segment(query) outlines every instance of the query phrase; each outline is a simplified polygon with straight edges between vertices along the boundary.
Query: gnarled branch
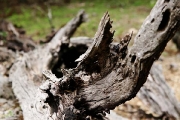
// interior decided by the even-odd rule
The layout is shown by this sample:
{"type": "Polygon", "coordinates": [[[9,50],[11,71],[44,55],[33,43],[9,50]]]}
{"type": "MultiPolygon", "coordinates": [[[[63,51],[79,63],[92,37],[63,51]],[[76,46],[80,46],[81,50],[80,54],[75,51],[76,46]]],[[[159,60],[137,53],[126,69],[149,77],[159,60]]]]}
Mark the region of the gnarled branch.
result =
{"type": "MultiPolygon", "coordinates": [[[[19,101],[21,107],[23,111],[24,119],[27,120],[31,119],[34,120],[43,120],[47,118],[46,116],[42,114],[43,108],[37,108],[36,101],[38,89],[39,86],[42,82],[42,71],[45,69],[52,69],[55,63],[59,58],[58,59],[58,54],[63,43],[63,41],[65,41],[72,36],[72,35],[78,26],[83,22],[85,17],[85,13],[82,11],[79,12],[77,16],[66,25],[57,32],[57,33],[51,41],[47,44],[46,45],[37,47],[36,49],[27,53],[20,53],[12,66],[9,73],[9,80],[12,81],[13,92],[19,101]],[[37,109],[41,109],[38,112],[37,109]]],[[[45,106],[41,106],[39,107],[43,107],[45,106]]]]}
{"type": "Polygon", "coordinates": [[[153,9],[150,14],[146,19],[134,40],[135,41],[131,49],[128,51],[128,44],[131,38],[131,35],[128,35],[123,38],[118,45],[114,45],[111,50],[111,44],[113,37],[113,32],[110,31],[112,21],[111,23],[108,13],[105,14],[100,22],[98,30],[94,38],[94,41],[87,51],[78,59],[79,63],[77,67],[73,69],[66,70],[62,70],[64,76],[62,78],[58,79],[53,75],[49,72],[45,72],[44,75],[48,81],[41,87],[42,92],[46,95],[44,102],[49,104],[51,111],[52,116],[56,113],[55,119],[61,118],[62,120],[91,118],[96,119],[103,119],[104,113],[108,111],[118,105],[134,97],[145,82],[148,75],[151,67],[154,61],[159,58],[160,55],[164,49],[168,41],[174,34],[174,33],[180,25],[179,23],[180,11],[180,2],[177,0],[173,0],[169,1],[165,0],[159,0],[153,9]]]}

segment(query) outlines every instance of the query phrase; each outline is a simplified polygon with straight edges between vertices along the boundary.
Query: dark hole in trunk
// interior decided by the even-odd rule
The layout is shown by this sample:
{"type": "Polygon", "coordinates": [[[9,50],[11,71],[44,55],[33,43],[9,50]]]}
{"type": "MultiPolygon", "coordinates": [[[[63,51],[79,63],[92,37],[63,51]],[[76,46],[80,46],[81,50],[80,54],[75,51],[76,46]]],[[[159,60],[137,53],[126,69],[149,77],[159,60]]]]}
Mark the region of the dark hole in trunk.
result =
{"type": "Polygon", "coordinates": [[[163,13],[163,17],[161,22],[158,28],[158,31],[162,31],[165,30],[165,29],[168,25],[170,19],[170,15],[171,15],[170,9],[168,9],[163,13]]]}
{"type": "Polygon", "coordinates": [[[68,69],[71,68],[75,68],[77,66],[77,62],[75,62],[75,60],[86,51],[88,47],[85,45],[82,44],[80,45],[68,47],[70,46],[66,44],[63,44],[61,47],[61,49],[59,55],[59,60],[55,65],[52,70],[52,71],[56,76],[57,77],[59,78],[63,76],[62,72],[61,71],[62,68],[68,69]]]}

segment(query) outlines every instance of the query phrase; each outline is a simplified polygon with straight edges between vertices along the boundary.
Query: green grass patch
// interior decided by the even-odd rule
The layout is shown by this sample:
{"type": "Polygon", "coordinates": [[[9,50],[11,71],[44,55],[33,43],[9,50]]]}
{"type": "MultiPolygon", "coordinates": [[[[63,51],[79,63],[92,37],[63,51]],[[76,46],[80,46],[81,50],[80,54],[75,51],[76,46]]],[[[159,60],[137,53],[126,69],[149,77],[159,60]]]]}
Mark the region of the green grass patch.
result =
{"type": "MultiPolygon", "coordinates": [[[[53,17],[53,26],[54,24],[56,30],[63,26],[64,25],[75,16],[80,9],[84,9],[88,15],[88,21],[80,26],[80,27],[75,34],[75,36],[86,36],[93,37],[97,29],[99,23],[103,15],[107,10],[110,14],[111,18],[112,21],[113,19],[113,30],[116,30],[115,34],[115,38],[121,37],[128,32],[129,29],[132,28],[139,29],[140,26],[145,18],[148,14],[150,10],[154,0],[136,0],[138,1],[126,0],[121,1],[113,0],[109,1],[105,0],[96,0],[92,2],[93,1],[87,0],[86,1],[80,0],[75,0],[75,1],[70,3],[70,4],[62,6],[51,6],[51,9],[53,17]]],[[[28,35],[33,37],[33,39],[38,40],[45,38],[46,35],[50,33],[51,29],[51,27],[48,20],[47,14],[47,10],[42,8],[38,6],[20,6],[21,8],[21,13],[12,15],[7,19],[19,26],[21,26],[26,30],[28,35]]]]}

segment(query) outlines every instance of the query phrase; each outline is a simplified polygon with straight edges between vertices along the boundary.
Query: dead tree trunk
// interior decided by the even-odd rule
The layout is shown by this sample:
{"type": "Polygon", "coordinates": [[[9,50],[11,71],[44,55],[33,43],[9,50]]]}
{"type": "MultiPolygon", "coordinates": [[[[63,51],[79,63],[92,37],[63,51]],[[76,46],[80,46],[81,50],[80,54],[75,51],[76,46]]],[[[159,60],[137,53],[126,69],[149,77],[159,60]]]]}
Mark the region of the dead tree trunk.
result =
{"type": "Polygon", "coordinates": [[[167,84],[163,75],[162,72],[160,65],[154,64],[151,69],[147,80],[143,87],[142,86],[139,92],[138,91],[137,97],[148,107],[152,114],[154,114],[155,117],[161,119],[165,118],[172,119],[180,119],[180,104],[177,100],[172,90],[167,84]]]}
{"type": "Polygon", "coordinates": [[[180,119],[180,102],[177,100],[173,91],[169,86],[166,81],[163,75],[161,63],[155,62],[151,68],[150,73],[145,83],[137,94],[136,98],[124,104],[117,107],[116,108],[115,110],[117,114],[121,115],[130,119],[145,120],[143,119],[152,120],[178,120],[180,119]]]}
{"type": "MultiPolygon", "coordinates": [[[[40,88],[41,92],[40,96],[42,99],[41,103],[46,103],[49,105],[50,113],[50,117],[54,119],[66,120],[95,119],[105,119],[105,113],[122,103],[134,97],[145,82],[153,62],[158,59],[169,39],[173,36],[175,31],[180,27],[180,2],[177,0],[159,0],[145,21],[135,39],[134,44],[130,50],[128,50],[128,44],[131,38],[131,35],[127,35],[120,43],[115,45],[111,44],[114,32],[110,31],[112,22],[110,20],[108,13],[105,14],[101,21],[93,43],[86,52],[77,60],[78,64],[76,68],[65,70],[67,69],[62,69],[63,77],[57,78],[49,71],[43,72],[46,81],[40,88]]],[[[50,42],[42,47],[38,47],[34,50],[27,53],[20,53],[10,69],[9,76],[9,80],[12,81],[13,91],[20,103],[24,115],[24,119],[44,120],[48,117],[41,113],[42,111],[46,110],[46,106],[39,106],[43,108],[38,108],[38,104],[36,100],[38,87],[43,82],[42,73],[43,70],[50,70],[55,67],[59,57],[59,53],[62,47],[70,45],[69,39],[76,29],[84,20],[84,13],[80,12],[76,17],[60,30],[50,42]]]]}
{"type": "Polygon", "coordinates": [[[58,58],[58,54],[60,50],[62,42],[70,41],[69,40],[69,39],[72,35],[76,29],[85,19],[85,15],[83,11],[82,11],[65,26],[59,30],[52,40],[47,44],[43,46],[41,46],[34,50],[27,53],[20,53],[17,58],[10,70],[9,75],[9,80],[12,81],[13,92],[14,92],[16,96],[20,103],[20,105],[23,111],[24,119],[27,120],[31,119],[32,120],[44,120],[48,117],[44,115],[43,116],[41,109],[40,112],[37,112],[36,100],[37,94],[37,90],[39,86],[42,82],[42,71],[46,69],[52,69],[55,63],[57,62],[58,58]]]}
{"type": "Polygon", "coordinates": [[[108,112],[116,106],[134,97],[145,82],[148,75],[151,67],[154,61],[159,58],[167,43],[170,38],[174,35],[175,31],[179,28],[180,6],[180,2],[177,0],[168,1],[170,0],[159,0],[154,7],[142,26],[135,38],[134,44],[130,50],[126,49],[131,38],[131,35],[127,35],[124,39],[122,39],[118,45],[114,46],[112,50],[110,50],[109,44],[111,44],[113,37],[113,32],[110,31],[111,26],[111,22],[108,13],[105,14],[101,21],[97,32],[94,38],[94,41],[90,48],[78,59],[79,62],[77,67],[73,69],[66,70],[62,70],[63,74],[63,77],[58,79],[49,71],[43,73],[47,80],[40,88],[44,95],[43,100],[50,106],[52,118],[57,119],[65,120],[84,119],[104,119],[104,112],[108,112]]]}
{"type": "Polygon", "coordinates": [[[1,34],[0,37],[0,46],[4,47],[4,46],[14,51],[23,51],[27,52],[36,48],[36,44],[34,43],[32,39],[26,36],[25,35],[25,31],[21,28],[16,27],[11,23],[4,20],[0,20],[0,32],[4,32],[9,35],[6,35],[8,36],[1,34]]]}

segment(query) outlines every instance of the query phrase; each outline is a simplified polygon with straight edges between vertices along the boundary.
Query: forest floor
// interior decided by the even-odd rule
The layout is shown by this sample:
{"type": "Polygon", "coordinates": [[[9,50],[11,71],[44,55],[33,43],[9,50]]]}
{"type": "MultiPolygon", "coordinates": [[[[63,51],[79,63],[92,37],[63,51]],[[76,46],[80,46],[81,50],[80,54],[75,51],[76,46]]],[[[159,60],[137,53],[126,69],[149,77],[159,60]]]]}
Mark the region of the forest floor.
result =
{"type": "MultiPolygon", "coordinates": [[[[104,2],[100,4],[97,2],[91,3],[93,2],[74,2],[64,6],[51,6],[52,15],[53,19],[52,20],[52,24],[55,30],[59,29],[61,27],[69,21],[80,9],[84,9],[88,15],[88,20],[83,24],[78,29],[74,36],[84,36],[93,37],[97,29],[100,19],[107,10],[110,14],[110,16],[113,21],[113,26],[112,30],[116,30],[115,34],[114,39],[117,43],[125,34],[131,33],[133,30],[134,36],[137,32],[146,17],[149,13],[154,3],[148,3],[148,5],[144,3],[139,4],[135,3],[131,5],[126,4],[122,4],[122,2],[117,2],[116,4],[113,0],[111,1],[115,3],[108,3],[104,2]]],[[[33,5],[28,7],[26,6],[21,6],[19,12],[12,13],[9,17],[8,15],[6,19],[18,26],[22,26],[27,32],[27,35],[32,37],[35,41],[42,40],[51,32],[51,26],[48,20],[47,13],[47,9],[40,7],[37,5],[33,5]]],[[[158,63],[162,65],[163,75],[164,73],[165,78],[169,85],[174,91],[174,93],[180,102],[180,88],[179,90],[180,82],[180,52],[177,50],[175,45],[170,41],[167,45],[166,49],[162,54],[158,63]]],[[[19,109],[16,104],[15,104],[10,101],[3,101],[3,99],[0,99],[0,119],[11,117],[15,114],[14,110],[19,109]],[[14,109],[6,109],[2,107],[7,107],[7,103],[14,107],[14,109]]],[[[125,103],[126,104],[133,104],[141,106],[141,103],[135,98],[125,103]]],[[[121,112],[119,113],[120,109],[116,109],[115,111],[122,116],[129,117],[121,112]]],[[[131,45],[134,42],[132,41],[131,45]]]]}

